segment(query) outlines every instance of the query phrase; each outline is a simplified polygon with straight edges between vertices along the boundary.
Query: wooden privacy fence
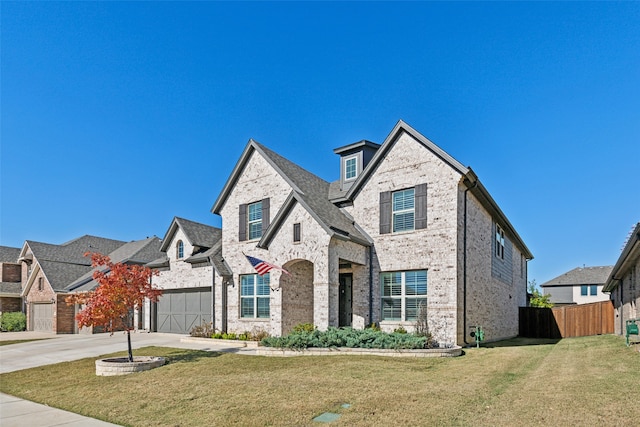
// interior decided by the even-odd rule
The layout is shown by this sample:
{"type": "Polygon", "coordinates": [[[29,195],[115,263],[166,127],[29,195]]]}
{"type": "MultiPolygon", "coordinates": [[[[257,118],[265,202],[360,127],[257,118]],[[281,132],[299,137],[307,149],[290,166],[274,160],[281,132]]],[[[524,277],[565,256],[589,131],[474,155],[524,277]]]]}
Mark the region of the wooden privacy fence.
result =
{"type": "Polygon", "coordinates": [[[523,337],[540,338],[562,338],[606,334],[614,334],[614,309],[611,301],[604,301],[595,303],[547,308],[521,307],[519,314],[519,335],[523,337]]]}

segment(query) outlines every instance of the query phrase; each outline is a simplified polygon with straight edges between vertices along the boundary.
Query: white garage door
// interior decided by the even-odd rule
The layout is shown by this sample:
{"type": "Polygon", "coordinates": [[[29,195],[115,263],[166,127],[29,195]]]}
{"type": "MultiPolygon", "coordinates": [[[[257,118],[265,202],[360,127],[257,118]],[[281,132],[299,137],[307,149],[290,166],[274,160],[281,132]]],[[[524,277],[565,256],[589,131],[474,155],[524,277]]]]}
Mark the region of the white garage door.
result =
{"type": "Polygon", "coordinates": [[[210,289],[195,289],[191,290],[165,290],[157,304],[157,331],[171,333],[188,334],[194,327],[202,324],[211,322],[211,313],[212,295],[210,289]]]}
{"type": "Polygon", "coordinates": [[[53,332],[53,304],[49,303],[35,303],[31,305],[32,307],[32,327],[33,331],[44,332],[53,332]]]}

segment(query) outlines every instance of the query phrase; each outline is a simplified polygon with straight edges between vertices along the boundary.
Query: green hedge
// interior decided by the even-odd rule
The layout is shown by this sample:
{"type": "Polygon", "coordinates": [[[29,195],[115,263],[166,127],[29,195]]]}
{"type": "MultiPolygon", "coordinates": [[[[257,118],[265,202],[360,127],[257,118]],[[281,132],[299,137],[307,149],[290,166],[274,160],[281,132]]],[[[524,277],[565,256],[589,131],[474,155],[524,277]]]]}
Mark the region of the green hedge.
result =
{"type": "Polygon", "coordinates": [[[339,347],[360,348],[397,349],[419,349],[430,348],[433,344],[429,337],[405,333],[387,333],[373,329],[358,330],[351,328],[340,328],[330,327],[324,332],[314,329],[296,327],[290,334],[280,337],[269,337],[262,340],[262,346],[294,349],[339,347]]]}
{"type": "Polygon", "coordinates": [[[7,313],[2,313],[0,316],[0,329],[3,331],[7,331],[11,332],[18,331],[24,331],[26,328],[26,317],[24,313],[18,312],[9,312],[7,313]]]}

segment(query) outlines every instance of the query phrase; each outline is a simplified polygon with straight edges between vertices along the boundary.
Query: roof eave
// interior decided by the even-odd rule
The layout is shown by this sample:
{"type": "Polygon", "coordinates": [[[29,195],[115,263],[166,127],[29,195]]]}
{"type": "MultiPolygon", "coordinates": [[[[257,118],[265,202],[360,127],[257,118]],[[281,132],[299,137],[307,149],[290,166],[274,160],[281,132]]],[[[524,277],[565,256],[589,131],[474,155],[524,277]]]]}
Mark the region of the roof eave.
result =
{"type": "Polygon", "coordinates": [[[632,260],[636,258],[640,258],[640,222],[638,222],[632,233],[631,237],[625,246],[618,260],[614,266],[604,287],[602,292],[612,292],[618,285],[620,280],[622,279],[619,274],[626,271],[626,267],[631,264],[632,260]]]}
{"type": "Polygon", "coordinates": [[[400,137],[403,132],[406,133],[426,147],[454,169],[461,174],[464,175],[468,172],[467,168],[423,135],[402,120],[399,120],[376,152],[367,166],[344,196],[347,199],[352,200],[376,168],[379,163],[386,155],[395,141],[400,137]]]}

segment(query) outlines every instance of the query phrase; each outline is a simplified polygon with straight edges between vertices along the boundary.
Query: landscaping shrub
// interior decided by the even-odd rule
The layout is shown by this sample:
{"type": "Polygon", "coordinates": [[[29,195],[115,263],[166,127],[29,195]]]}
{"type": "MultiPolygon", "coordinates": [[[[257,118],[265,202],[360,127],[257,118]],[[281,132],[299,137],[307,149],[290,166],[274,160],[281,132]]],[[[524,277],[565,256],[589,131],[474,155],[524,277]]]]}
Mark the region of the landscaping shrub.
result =
{"type": "Polygon", "coordinates": [[[6,313],[2,313],[0,316],[0,329],[3,331],[7,331],[11,332],[18,331],[24,331],[26,328],[26,314],[19,312],[10,312],[6,313]]]}
{"type": "Polygon", "coordinates": [[[295,328],[290,334],[280,337],[269,337],[262,340],[263,345],[269,347],[286,348],[298,350],[308,348],[327,348],[338,347],[361,348],[398,349],[418,349],[429,348],[433,344],[427,337],[406,333],[387,333],[370,328],[362,330],[350,328],[341,328],[329,327],[326,332],[319,331],[315,328],[311,331],[306,328],[295,328]]]}
{"type": "Polygon", "coordinates": [[[212,323],[208,323],[203,323],[202,325],[193,327],[190,332],[190,336],[193,337],[197,337],[210,338],[214,332],[212,327],[212,323]]]}

